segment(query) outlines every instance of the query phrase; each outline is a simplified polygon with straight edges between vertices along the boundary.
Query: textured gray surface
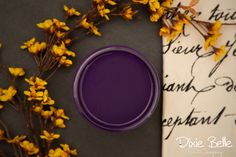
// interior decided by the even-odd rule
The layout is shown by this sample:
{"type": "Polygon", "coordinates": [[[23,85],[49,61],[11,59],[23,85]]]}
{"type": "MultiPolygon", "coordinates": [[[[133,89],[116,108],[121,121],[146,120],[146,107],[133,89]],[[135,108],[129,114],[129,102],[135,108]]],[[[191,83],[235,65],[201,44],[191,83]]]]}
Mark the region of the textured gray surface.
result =
{"type": "MultiPolygon", "coordinates": [[[[68,128],[60,132],[63,134],[61,141],[71,144],[73,147],[77,147],[79,151],[79,156],[84,157],[161,157],[161,100],[156,111],[146,123],[135,130],[123,133],[110,133],[99,130],[89,125],[78,113],[75,107],[73,100],[71,86],[72,88],[73,79],[78,63],[94,50],[110,44],[122,44],[138,50],[144,54],[151,63],[158,69],[160,76],[162,71],[161,38],[157,35],[159,25],[148,22],[148,15],[141,9],[140,14],[140,18],[129,23],[118,18],[102,26],[101,30],[103,34],[102,38],[90,37],[76,43],[72,49],[78,53],[74,61],[73,67],[68,69],[64,68],[50,80],[49,91],[56,101],[57,105],[65,108],[66,112],[70,115],[71,119],[67,124],[68,128]]],[[[18,49],[21,43],[29,39],[33,36],[42,37],[41,32],[36,28],[35,24],[47,18],[55,17],[60,18],[63,14],[62,7],[65,2],[70,6],[75,6],[80,11],[85,13],[89,8],[91,1],[85,0],[0,0],[0,41],[4,44],[4,48],[0,51],[0,62],[7,65],[21,66],[27,69],[27,74],[30,75],[34,70],[33,58],[27,53],[18,49]]],[[[13,113],[7,109],[0,114],[1,118],[8,122],[9,127],[13,134],[18,134],[25,130],[21,128],[25,125],[19,123],[23,116],[13,113]]],[[[0,85],[5,84],[5,80],[0,77],[0,85]]],[[[0,149],[8,150],[1,142],[0,149]]]]}

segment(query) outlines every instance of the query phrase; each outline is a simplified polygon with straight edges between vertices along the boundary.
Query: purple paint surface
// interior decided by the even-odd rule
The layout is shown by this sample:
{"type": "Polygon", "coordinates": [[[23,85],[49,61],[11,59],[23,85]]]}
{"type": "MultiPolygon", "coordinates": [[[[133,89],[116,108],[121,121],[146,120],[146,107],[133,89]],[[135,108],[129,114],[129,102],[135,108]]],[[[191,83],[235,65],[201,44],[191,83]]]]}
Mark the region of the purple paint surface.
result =
{"type": "Polygon", "coordinates": [[[80,109],[85,118],[97,126],[109,130],[117,130],[134,125],[138,124],[150,115],[154,108],[159,91],[157,91],[157,81],[155,76],[149,65],[139,56],[134,54],[132,49],[123,48],[119,49],[108,49],[102,53],[100,52],[92,57],[88,58],[78,72],[79,74],[75,81],[74,91],[79,91],[74,93],[75,99],[77,99],[79,103],[80,109]]]}

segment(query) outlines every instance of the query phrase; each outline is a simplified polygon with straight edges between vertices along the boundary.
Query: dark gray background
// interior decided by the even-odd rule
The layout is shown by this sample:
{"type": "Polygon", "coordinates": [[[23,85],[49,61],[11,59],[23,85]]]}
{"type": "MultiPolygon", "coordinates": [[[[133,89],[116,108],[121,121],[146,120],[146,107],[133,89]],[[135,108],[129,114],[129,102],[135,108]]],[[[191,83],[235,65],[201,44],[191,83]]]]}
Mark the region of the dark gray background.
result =
{"type": "MultiPolygon", "coordinates": [[[[107,45],[114,44],[122,44],[138,50],[144,54],[147,58],[158,69],[160,77],[162,72],[161,39],[158,34],[159,24],[150,23],[148,15],[143,9],[140,9],[140,18],[130,22],[125,21],[119,18],[113,20],[101,27],[103,35],[101,38],[95,37],[89,37],[73,45],[72,49],[77,52],[77,56],[74,60],[74,65],[70,68],[64,68],[51,79],[48,87],[49,91],[59,107],[63,107],[71,119],[67,124],[67,129],[60,131],[63,135],[61,141],[70,144],[74,147],[78,148],[79,156],[82,157],[161,157],[161,123],[162,105],[161,100],[156,111],[146,123],[140,127],[134,130],[122,133],[112,133],[99,130],[89,125],[78,113],[74,104],[71,90],[73,79],[78,63],[94,50],[107,45]]],[[[48,18],[56,17],[60,19],[63,15],[62,7],[64,3],[75,7],[84,14],[90,8],[91,4],[91,0],[0,0],[0,40],[3,44],[3,48],[0,52],[0,63],[7,65],[18,66],[24,67],[27,71],[27,75],[33,74],[35,67],[33,60],[29,54],[19,49],[20,44],[32,37],[42,37],[42,32],[34,25],[48,18]]],[[[22,116],[16,113],[12,113],[7,107],[4,111],[0,113],[1,118],[9,124],[9,128],[13,134],[19,134],[23,132],[24,124],[20,123],[22,116]]],[[[3,149],[7,152],[9,157],[9,150],[0,142],[0,150],[3,149]]],[[[2,72],[0,76],[1,85],[6,85],[6,80],[2,78],[2,72]]]]}

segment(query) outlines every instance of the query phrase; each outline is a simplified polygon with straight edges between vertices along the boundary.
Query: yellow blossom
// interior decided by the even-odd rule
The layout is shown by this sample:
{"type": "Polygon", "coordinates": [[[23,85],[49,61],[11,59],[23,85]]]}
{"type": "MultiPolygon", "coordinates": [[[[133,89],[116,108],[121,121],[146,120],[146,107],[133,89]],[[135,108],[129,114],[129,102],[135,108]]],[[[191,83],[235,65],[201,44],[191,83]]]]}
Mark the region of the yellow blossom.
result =
{"type": "Polygon", "coordinates": [[[105,5],[99,5],[98,3],[97,7],[97,11],[98,9],[99,14],[101,17],[105,17],[107,21],[108,19],[109,21],[109,18],[107,14],[111,13],[110,12],[110,10],[106,8],[105,9],[105,5]]]}
{"type": "Polygon", "coordinates": [[[76,16],[80,16],[80,12],[79,12],[74,8],[70,8],[66,5],[64,5],[64,11],[66,11],[68,17],[69,16],[70,17],[75,15],[76,16]]]}
{"type": "Polygon", "coordinates": [[[48,155],[48,157],[69,157],[69,154],[64,151],[60,148],[55,148],[57,149],[50,149],[48,155]]]}
{"type": "Polygon", "coordinates": [[[75,57],[75,53],[72,51],[67,50],[66,52],[65,50],[65,54],[66,56],[75,57]]]}
{"type": "Polygon", "coordinates": [[[66,153],[73,155],[77,155],[77,150],[75,149],[71,150],[68,144],[60,144],[60,145],[66,153]]]}
{"type": "Polygon", "coordinates": [[[81,21],[80,24],[83,28],[88,29],[89,29],[90,25],[87,21],[87,20],[86,16],[83,16],[81,21]]]}
{"type": "Polygon", "coordinates": [[[51,105],[55,104],[55,102],[50,96],[49,98],[48,91],[49,90],[44,90],[43,94],[43,98],[41,103],[44,104],[51,105]]]}
{"type": "Polygon", "coordinates": [[[29,52],[33,54],[36,54],[46,49],[47,46],[45,42],[39,42],[35,40],[37,39],[33,38],[28,41],[24,42],[22,46],[19,48],[24,49],[28,49],[29,52]]]}
{"type": "Polygon", "coordinates": [[[221,34],[212,34],[214,35],[207,36],[205,40],[204,47],[206,51],[210,46],[214,46],[217,40],[221,34]]]}
{"type": "Polygon", "coordinates": [[[113,0],[105,0],[105,2],[109,4],[114,6],[114,5],[118,4],[113,0]]]}
{"type": "Polygon", "coordinates": [[[209,31],[208,33],[213,34],[218,34],[222,25],[221,21],[218,20],[216,21],[210,26],[209,31]]]}
{"type": "Polygon", "coordinates": [[[55,24],[58,29],[61,29],[65,31],[69,31],[70,29],[66,24],[66,23],[59,20],[55,18],[53,20],[54,25],[55,24]]]}
{"type": "Polygon", "coordinates": [[[151,22],[156,22],[161,18],[162,14],[159,13],[159,12],[155,12],[151,14],[150,19],[151,22]]]}
{"type": "Polygon", "coordinates": [[[41,52],[46,49],[47,46],[45,42],[40,42],[42,43],[38,42],[35,42],[33,45],[28,48],[28,51],[33,54],[39,54],[37,53],[41,52]]]}
{"type": "Polygon", "coordinates": [[[53,45],[52,50],[52,54],[56,56],[60,56],[64,55],[65,51],[67,50],[65,45],[63,41],[61,44],[62,45],[56,46],[58,45],[53,45]]]}
{"type": "Polygon", "coordinates": [[[44,92],[42,91],[37,91],[33,88],[29,88],[31,89],[28,91],[24,91],[24,94],[28,97],[27,100],[29,101],[36,100],[40,101],[44,99],[43,98],[44,92]]]}
{"type": "Polygon", "coordinates": [[[34,105],[33,107],[33,111],[38,114],[42,114],[41,113],[43,109],[44,108],[40,105],[34,105]]]}
{"type": "Polygon", "coordinates": [[[52,116],[54,109],[55,108],[50,107],[50,110],[43,110],[41,111],[41,115],[44,119],[48,119],[52,116]]]}
{"type": "Polygon", "coordinates": [[[31,87],[31,89],[38,90],[45,89],[45,87],[47,84],[47,82],[38,77],[30,77],[29,79],[25,79],[25,80],[31,87]]]}
{"type": "Polygon", "coordinates": [[[50,19],[45,20],[44,22],[36,24],[38,25],[36,26],[46,31],[49,31],[50,29],[53,25],[53,21],[50,19]]]}
{"type": "Polygon", "coordinates": [[[49,142],[50,142],[61,137],[60,136],[59,134],[49,133],[48,131],[44,130],[43,133],[43,135],[40,135],[41,140],[42,139],[44,139],[49,142]]]}
{"type": "Polygon", "coordinates": [[[62,56],[59,61],[60,64],[63,65],[67,66],[68,67],[72,65],[73,63],[69,58],[68,60],[66,56],[62,56]]]}
{"type": "Polygon", "coordinates": [[[169,36],[171,31],[169,30],[171,29],[166,26],[163,26],[160,30],[160,36],[164,36],[163,37],[169,36]]]}
{"type": "Polygon", "coordinates": [[[90,26],[90,31],[94,34],[98,36],[101,36],[101,33],[99,32],[97,27],[92,24],[94,23],[91,23],[90,26]]]}
{"type": "Polygon", "coordinates": [[[61,118],[55,118],[57,119],[52,118],[53,122],[54,122],[54,126],[60,128],[64,128],[67,126],[64,124],[64,120],[61,118]]]}
{"type": "Polygon", "coordinates": [[[0,101],[5,102],[11,100],[12,100],[12,98],[16,95],[17,91],[13,86],[10,86],[6,89],[4,89],[0,88],[0,101]]]}
{"type": "Polygon", "coordinates": [[[67,45],[70,45],[72,43],[72,39],[68,38],[66,39],[64,39],[64,43],[67,45]]]}
{"type": "Polygon", "coordinates": [[[170,8],[173,3],[173,0],[165,0],[161,3],[161,7],[162,6],[166,8],[170,8]]]}
{"type": "Polygon", "coordinates": [[[138,11],[133,11],[131,6],[128,6],[124,8],[122,12],[122,17],[127,20],[132,20],[134,15],[137,14],[138,11]]]}
{"type": "Polygon", "coordinates": [[[227,52],[225,48],[225,45],[221,46],[219,49],[218,47],[214,53],[215,54],[214,58],[214,61],[217,61],[221,59],[226,53],[227,52]]]}
{"type": "Polygon", "coordinates": [[[65,115],[65,113],[63,109],[58,109],[54,111],[54,114],[56,118],[62,118],[68,120],[69,120],[69,117],[65,115]]]}
{"type": "Polygon", "coordinates": [[[22,46],[19,48],[23,49],[26,49],[30,47],[35,43],[36,39],[34,38],[33,38],[28,41],[24,42],[22,46]]]}
{"type": "Polygon", "coordinates": [[[1,129],[0,130],[0,141],[7,139],[5,137],[5,131],[1,129]]]}
{"type": "Polygon", "coordinates": [[[160,4],[158,0],[149,0],[149,6],[151,11],[155,12],[160,8],[160,4]]]}
{"type": "Polygon", "coordinates": [[[19,136],[18,135],[16,136],[12,139],[8,139],[7,142],[10,143],[14,144],[18,144],[26,138],[27,137],[23,135],[19,136]]]}
{"type": "Polygon", "coordinates": [[[133,2],[143,4],[145,5],[146,4],[150,1],[148,0],[132,0],[133,2]]]}
{"type": "Polygon", "coordinates": [[[32,143],[26,140],[24,140],[24,141],[20,143],[20,147],[29,155],[31,155],[38,154],[39,150],[39,148],[38,148],[33,144],[35,143],[32,143]]]}
{"type": "Polygon", "coordinates": [[[25,72],[23,68],[15,67],[9,67],[8,69],[11,75],[15,77],[22,76],[26,73],[25,72]]]}

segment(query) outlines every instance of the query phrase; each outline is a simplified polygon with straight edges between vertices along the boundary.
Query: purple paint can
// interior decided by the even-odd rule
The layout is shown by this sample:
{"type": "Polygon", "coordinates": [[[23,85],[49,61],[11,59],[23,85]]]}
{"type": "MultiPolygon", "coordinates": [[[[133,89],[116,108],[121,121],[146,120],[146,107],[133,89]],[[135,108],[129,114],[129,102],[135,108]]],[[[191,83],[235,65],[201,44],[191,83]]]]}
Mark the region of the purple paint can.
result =
{"type": "Polygon", "coordinates": [[[99,128],[110,131],[122,131],[134,129],[144,123],[144,121],[148,119],[154,111],[158,102],[160,94],[160,85],[159,78],[156,71],[150,63],[140,53],[133,49],[123,46],[108,46],[96,51],[86,58],[79,67],[74,80],[73,91],[74,100],[79,111],[85,119],[87,119],[90,123],[99,128]]]}

